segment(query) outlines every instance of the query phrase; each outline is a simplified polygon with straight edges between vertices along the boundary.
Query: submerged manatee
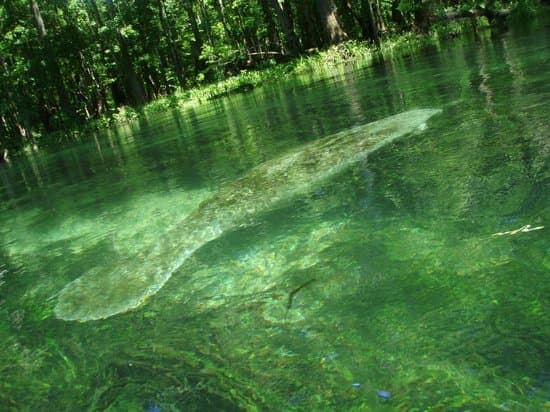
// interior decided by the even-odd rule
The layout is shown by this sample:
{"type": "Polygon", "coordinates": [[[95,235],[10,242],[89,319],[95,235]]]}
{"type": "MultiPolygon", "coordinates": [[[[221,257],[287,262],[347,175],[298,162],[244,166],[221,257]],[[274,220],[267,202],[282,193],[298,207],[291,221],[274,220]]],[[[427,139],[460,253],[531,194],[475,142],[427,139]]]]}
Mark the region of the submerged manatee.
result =
{"type": "Polygon", "coordinates": [[[71,282],[60,291],[54,311],[59,319],[84,321],[102,319],[138,307],[147,298],[159,291],[172,275],[192,253],[205,244],[215,239],[228,230],[247,223],[254,215],[272,209],[282,202],[312,190],[324,180],[344,170],[353,164],[366,158],[368,154],[398,138],[424,129],[428,119],[442,110],[436,109],[419,109],[405,112],[371,123],[354,127],[326,138],[309,143],[287,154],[256,166],[243,176],[225,187],[218,193],[201,204],[175,227],[161,236],[152,251],[116,263],[116,268],[98,267],[71,282]]]}

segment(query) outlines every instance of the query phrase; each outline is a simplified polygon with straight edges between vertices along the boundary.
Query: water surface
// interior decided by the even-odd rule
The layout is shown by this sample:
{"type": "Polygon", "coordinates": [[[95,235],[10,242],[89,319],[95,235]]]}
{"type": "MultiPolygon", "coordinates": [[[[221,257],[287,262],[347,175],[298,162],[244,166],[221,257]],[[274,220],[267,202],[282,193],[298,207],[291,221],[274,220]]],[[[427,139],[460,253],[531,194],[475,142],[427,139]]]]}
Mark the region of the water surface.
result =
{"type": "Polygon", "coordinates": [[[550,69],[550,30],[541,26],[533,31],[516,31],[452,41],[367,68],[347,66],[323,81],[290,80],[265,86],[250,93],[204,103],[201,107],[155,115],[77,144],[65,144],[0,165],[1,224],[0,233],[0,405],[2,410],[81,410],[136,411],[158,408],[162,411],[249,410],[535,410],[549,407],[550,377],[548,302],[549,245],[550,69]],[[53,314],[60,289],[84,273],[150,256],[162,236],[208,199],[258,165],[342,130],[416,108],[442,108],[422,132],[395,141],[295,198],[259,213],[200,248],[177,270],[161,290],[136,309],[105,319],[86,322],[62,321],[53,314]],[[513,232],[527,225],[538,230],[513,232]]]}

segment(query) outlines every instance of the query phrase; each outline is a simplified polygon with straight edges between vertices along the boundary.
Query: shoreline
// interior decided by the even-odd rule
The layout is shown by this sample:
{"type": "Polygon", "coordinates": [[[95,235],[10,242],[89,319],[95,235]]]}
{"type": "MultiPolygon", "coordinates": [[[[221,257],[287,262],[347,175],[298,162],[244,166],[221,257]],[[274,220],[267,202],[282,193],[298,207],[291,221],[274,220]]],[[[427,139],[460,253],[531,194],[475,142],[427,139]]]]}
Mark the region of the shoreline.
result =
{"type": "Polygon", "coordinates": [[[23,145],[17,150],[10,150],[10,158],[14,158],[21,154],[39,151],[51,145],[56,145],[63,141],[87,140],[86,134],[118,127],[136,121],[145,116],[169,110],[181,110],[191,108],[209,101],[232,95],[243,94],[268,84],[307,75],[307,82],[316,81],[328,78],[352,66],[354,70],[373,66],[384,60],[419,52],[429,46],[439,47],[442,42],[451,41],[490,30],[503,31],[502,27],[491,25],[485,17],[479,18],[464,18],[435,24],[428,33],[423,33],[411,31],[383,38],[379,47],[368,41],[348,40],[323,50],[312,50],[285,63],[274,63],[268,67],[255,68],[250,70],[242,70],[239,74],[214,82],[183,90],[180,89],[171,94],[165,95],[139,106],[120,106],[113,111],[79,125],[42,135],[38,139],[23,145]]]}

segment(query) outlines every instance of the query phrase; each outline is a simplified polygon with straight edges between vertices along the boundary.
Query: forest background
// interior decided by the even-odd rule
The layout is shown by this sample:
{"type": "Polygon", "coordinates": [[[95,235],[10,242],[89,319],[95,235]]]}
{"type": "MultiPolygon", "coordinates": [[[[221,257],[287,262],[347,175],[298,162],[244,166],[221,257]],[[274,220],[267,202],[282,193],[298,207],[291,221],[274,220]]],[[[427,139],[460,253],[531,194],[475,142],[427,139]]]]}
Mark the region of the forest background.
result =
{"type": "MultiPolygon", "coordinates": [[[[528,21],[535,16],[541,2],[537,0],[473,0],[467,1],[445,0],[2,0],[0,5],[0,156],[7,159],[8,154],[22,149],[48,145],[60,137],[82,130],[81,124],[105,125],[130,108],[136,113],[149,102],[168,96],[163,102],[175,107],[190,97],[190,90],[216,83],[233,76],[257,70],[284,68],[277,73],[290,73],[293,62],[332,47],[344,59],[352,57],[355,49],[379,50],[381,44],[404,34],[426,35],[464,17],[477,24],[503,26],[510,19],[528,21]]],[[[233,92],[255,86],[245,80],[233,83],[233,92]]],[[[227,93],[228,88],[218,89],[218,94],[227,93]]]]}

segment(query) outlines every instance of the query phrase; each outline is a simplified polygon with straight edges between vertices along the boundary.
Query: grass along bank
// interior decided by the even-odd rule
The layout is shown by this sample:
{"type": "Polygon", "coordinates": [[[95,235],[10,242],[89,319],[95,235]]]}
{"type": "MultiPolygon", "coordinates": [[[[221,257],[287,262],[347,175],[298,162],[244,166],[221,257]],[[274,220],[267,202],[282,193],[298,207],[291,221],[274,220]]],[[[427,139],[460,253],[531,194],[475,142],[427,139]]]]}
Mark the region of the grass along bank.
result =
{"type": "Polygon", "coordinates": [[[321,51],[314,50],[287,63],[272,63],[264,68],[253,70],[243,70],[238,75],[229,77],[220,81],[184,90],[178,90],[172,94],[161,97],[140,107],[123,106],[97,119],[93,119],[77,127],[43,136],[36,142],[25,147],[24,151],[38,150],[38,145],[46,147],[50,144],[55,145],[63,141],[84,141],[90,132],[121,125],[138,120],[140,117],[169,110],[178,110],[200,105],[206,101],[234,94],[246,92],[265,84],[290,79],[302,79],[304,84],[334,76],[350,70],[363,68],[377,63],[382,59],[390,59],[414,53],[428,46],[439,48],[441,42],[466,34],[471,34],[477,31],[489,29],[490,25],[484,17],[480,19],[463,19],[448,23],[435,25],[430,33],[407,33],[385,38],[378,49],[371,43],[352,40],[344,42],[321,51]]]}
{"type": "Polygon", "coordinates": [[[287,63],[274,63],[269,66],[255,70],[243,70],[238,75],[232,76],[217,82],[203,85],[186,90],[179,90],[170,95],[164,96],[137,108],[128,106],[120,107],[116,112],[96,120],[92,120],[90,125],[99,128],[111,126],[138,119],[140,116],[164,111],[168,109],[181,109],[196,106],[206,101],[234,94],[247,92],[268,83],[294,78],[303,79],[304,83],[320,80],[333,76],[351,67],[360,68],[374,64],[382,58],[389,59],[398,54],[407,54],[418,50],[423,46],[437,44],[440,36],[436,34],[425,35],[409,33],[385,40],[377,50],[371,43],[355,41],[347,41],[322,51],[315,50],[304,56],[299,57],[287,63]]]}
{"type": "Polygon", "coordinates": [[[479,19],[463,19],[433,26],[431,33],[407,33],[385,38],[378,49],[372,43],[353,40],[344,42],[321,51],[314,50],[287,63],[275,63],[257,70],[243,70],[238,75],[229,77],[220,81],[184,90],[179,90],[172,94],[161,97],[138,108],[127,106],[118,108],[116,112],[90,122],[94,128],[103,128],[138,119],[140,116],[165,111],[171,109],[180,109],[196,106],[206,101],[237,93],[247,92],[264,84],[292,78],[303,79],[304,84],[333,76],[351,68],[360,69],[377,63],[382,59],[390,59],[416,52],[427,46],[440,47],[440,42],[471,33],[492,28],[484,17],[479,19]]]}

